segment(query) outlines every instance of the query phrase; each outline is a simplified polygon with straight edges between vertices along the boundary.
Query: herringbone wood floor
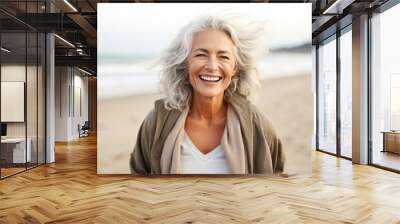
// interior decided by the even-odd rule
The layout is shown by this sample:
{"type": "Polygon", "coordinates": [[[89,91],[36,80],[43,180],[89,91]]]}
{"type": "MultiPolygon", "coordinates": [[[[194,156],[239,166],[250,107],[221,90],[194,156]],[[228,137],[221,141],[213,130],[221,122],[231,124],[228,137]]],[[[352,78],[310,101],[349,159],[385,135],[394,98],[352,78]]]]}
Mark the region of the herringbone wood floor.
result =
{"type": "Polygon", "coordinates": [[[316,151],[313,155],[313,174],[309,177],[182,177],[160,177],[100,176],[96,175],[96,138],[90,137],[79,141],[56,145],[56,163],[40,167],[4,180],[0,181],[0,223],[173,223],[374,223],[400,223],[400,175],[368,166],[352,165],[350,161],[336,158],[316,151]]]}

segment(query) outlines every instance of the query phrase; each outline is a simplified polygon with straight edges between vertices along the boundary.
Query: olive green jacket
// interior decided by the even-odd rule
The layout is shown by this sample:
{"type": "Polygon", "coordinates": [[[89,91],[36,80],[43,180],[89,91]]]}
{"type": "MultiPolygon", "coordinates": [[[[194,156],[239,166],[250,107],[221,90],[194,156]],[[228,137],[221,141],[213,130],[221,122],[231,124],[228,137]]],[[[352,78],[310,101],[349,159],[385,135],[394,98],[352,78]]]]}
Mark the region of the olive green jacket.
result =
{"type": "MultiPolygon", "coordinates": [[[[245,151],[247,169],[250,174],[270,174],[283,172],[284,167],[285,157],[280,139],[278,138],[270,121],[252,104],[244,98],[236,98],[230,103],[239,118],[245,151]]],[[[155,107],[147,116],[141,125],[137,137],[136,144],[130,158],[130,166],[132,174],[161,174],[160,161],[164,143],[168,135],[174,126],[181,113],[179,110],[167,110],[164,106],[164,101],[161,99],[155,102],[155,107]]]]}

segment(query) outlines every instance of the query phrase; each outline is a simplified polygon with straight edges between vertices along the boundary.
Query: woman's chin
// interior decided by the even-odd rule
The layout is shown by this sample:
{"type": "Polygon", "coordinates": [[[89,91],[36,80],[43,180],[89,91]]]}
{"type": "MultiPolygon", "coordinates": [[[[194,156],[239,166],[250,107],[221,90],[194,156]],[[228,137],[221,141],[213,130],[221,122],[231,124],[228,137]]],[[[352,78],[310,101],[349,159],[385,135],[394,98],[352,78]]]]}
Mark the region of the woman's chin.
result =
{"type": "Polygon", "coordinates": [[[208,98],[218,98],[222,96],[223,96],[223,91],[213,91],[207,90],[209,91],[197,91],[198,94],[195,94],[201,97],[208,98]]]}

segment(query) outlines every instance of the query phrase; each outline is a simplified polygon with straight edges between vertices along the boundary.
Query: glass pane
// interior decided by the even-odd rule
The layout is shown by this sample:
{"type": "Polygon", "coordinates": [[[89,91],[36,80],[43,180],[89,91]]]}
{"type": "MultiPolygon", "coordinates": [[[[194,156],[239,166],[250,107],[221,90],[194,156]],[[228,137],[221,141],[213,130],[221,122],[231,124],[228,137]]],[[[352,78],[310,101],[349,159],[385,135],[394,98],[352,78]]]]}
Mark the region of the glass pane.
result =
{"type": "Polygon", "coordinates": [[[333,40],[325,44],[319,46],[318,51],[318,63],[319,67],[318,72],[318,95],[319,119],[318,123],[319,127],[318,133],[319,137],[318,142],[319,149],[325,151],[332,153],[336,153],[336,41],[334,37],[333,40]]]}
{"type": "Polygon", "coordinates": [[[375,15],[372,19],[372,52],[372,83],[372,132],[373,138],[372,163],[393,169],[400,170],[400,92],[400,64],[398,61],[398,52],[400,52],[400,46],[398,41],[400,37],[397,27],[400,20],[400,4],[399,4],[382,13],[375,15]]]}
{"type": "Polygon", "coordinates": [[[37,34],[36,32],[28,32],[27,35],[27,61],[27,96],[27,109],[27,135],[28,149],[30,148],[31,153],[27,164],[28,168],[32,167],[37,165],[37,156],[38,158],[37,149],[37,131],[38,133],[37,117],[38,113],[37,112],[37,78],[38,69],[37,67],[38,59],[37,55],[38,51],[37,47],[38,43],[37,34]]]}
{"type": "Polygon", "coordinates": [[[341,65],[340,92],[340,103],[341,135],[341,155],[347,157],[352,158],[352,35],[351,30],[340,37],[340,61],[341,65]]]}
{"type": "MultiPolygon", "coordinates": [[[[34,166],[45,161],[45,90],[45,77],[44,73],[45,57],[45,35],[39,33],[31,27],[27,26],[22,22],[12,18],[0,11],[0,19],[7,22],[0,23],[2,55],[1,64],[2,100],[1,98],[2,128],[2,142],[0,146],[0,159],[1,177],[7,176],[34,166]]],[[[45,0],[38,1],[34,1],[0,1],[0,7],[10,12],[22,20],[27,19],[34,24],[37,17],[33,16],[34,13],[41,13],[45,12],[45,0]]]]}
{"type": "MultiPolygon", "coordinates": [[[[27,37],[27,54],[28,52],[27,61],[27,126],[27,141],[30,145],[31,151],[31,159],[29,163],[27,163],[28,168],[32,167],[37,166],[38,162],[38,137],[37,139],[38,131],[38,65],[38,33],[34,30],[28,30],[27,37]]],[[[29,16],[39,11],[39,6],[37,1],[27,2],[27,12],[29,16]]],[[[39,18],[35,16],[27,18],[34,24],[38,23],[37,18],[39,18]]]]}
{"type": "Polygon", "coordinates": [[[393,131],[399,131],[400,129],[400,72],[398,73],[394,73],[390,74],[390,130],[393,131]]]}
{"type": "Polygon", "coordinates": [[[1,46],[3,50],[1,50],[2,57],[1,66],[1,120],[5,130],[1,142],[1,155],[2,177],[8,176],[15,173],[25,170],[26,161],[30,159],[30,150],[26,151],[26,134],[25,111],[26,72],[26,34],[21,32],[19,33],[3,33],[1,35],[1,46]]]}

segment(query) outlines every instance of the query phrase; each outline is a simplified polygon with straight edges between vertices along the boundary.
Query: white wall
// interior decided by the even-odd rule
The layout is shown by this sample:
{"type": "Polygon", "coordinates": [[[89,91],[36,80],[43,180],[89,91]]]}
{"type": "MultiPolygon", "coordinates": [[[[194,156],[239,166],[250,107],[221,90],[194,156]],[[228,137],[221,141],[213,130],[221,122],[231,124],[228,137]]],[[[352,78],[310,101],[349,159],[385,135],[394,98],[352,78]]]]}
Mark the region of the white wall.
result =
{"type": "MultiPolygon", "coordinates": [[[[16,81],[21,82],[25,82],[26,70],[25,64],[23,65],[16,65],[18,64],[10,65],[12,64],[8,65],[3,64],[1,67],[1,81],[4,82],[10,81],[11,82],[16,81]]],[[[7,133],[8,137],[24,137],[25,135],[25,126],[24,122],[11,122],[7,124],[7,133]]],[[[29,66],[28,65],[28,73],[32,68],[33,67],[29,66]]],[[[7,108],[1,108],[1,110],[7,110],[7,108]]],[[[2,98],[8,97],[6,96],[2,96],[2,98]]]]}
{"type": "MultiPolygon", "coordinates": [[[[25,67],[25,65],[9,64],[11,65],[1,65],[1,81],[11,81],[26,82],[25,77],[26,79],[26,71],[28,75],[29,85],[32,86],[36,86],[36,81],[29,77],[32,73],[36,75],[36,66],[29,66],[25,67]]],[[[36,88],[27,88],[27,104],[28,102],[27,109],[27,119],[29,123],[28,125],[28,137],[30,137],[29,134],[34,132],[36,129],[36,113],[32,113],[32,111],[36,111],[36,106],[37,108],[36,101],[36,88]],[[34,120],[35,124],[30,124],[34,120]],[[35,102],[33,105],[31,102],[35,102]]],[[[25,137],[25,130],[26,122],[7,122],[7,137],[25,137]]],[[[3,111],[7,108],[2,108],[3,111]]]]}
{"type": "Polygon", "coordinates": [[[85,122],[86,121],[88,121],[88,77],[86,76],[78,70],[75,69],[74,85],[75,87],[75,104],[80,106],[81,111],[77,110],[80,109],[76,106],[75,107],[75,116],[73,120],[72,128],[72,135],[76,138],[80,137],[78,131],[77,127],[79,123],[81,127],[85,122]],[[77,90],[80,90],[80,98],[76,97],[78,96],[77,90]],[[80,102],[77,101],[79,100],[80,102]]]}
{"type": "Polygon", "coordinates": [[[56,122],[55,141],[67,141],[79,138],[78,128],[78,124],[83,125],[88,119],[88,78],[81,72],[75,68],[69,67],[56,67],[56,80],[55,87],[56,85],[55,102],[55,118],[56,122]]]}
{"type": "Polygon", "coordinates": [[[68,91],[69,93],[70,76],[69,67],[56,67],[55,70],[55,141],[68,141],[68,132],[69,126],[68,128],[69,106],[69,98],[68,91]]]}
{"type": "MultiPolygon", "coordinates": [[[[12,138],[19,138],[27,136],[31,145],[29,146],[31,149],[32,161],[35,162],[37,158],[39,163],[44,163],[45,156],[44,155],[45,146],[44,137],[45,132],[44,129],[45,124],[44,115],[44,91],[45,93],[43,80],[44,76],[41,66],[31,65],[25,66],[25,64],[2,64],[1,69],[1,82],[24,82],[26,89],[26,102],[24,99],[23,105],[20,109],[22,113],[26,114],[26,120],[19,122],[7,122],[7,137],[12,138]]],[[[9,112],[13,113],[13,111],[7,111],[12,109],[5,107],[1,107],[2,112],[9,112]]],[[[2,95],[2,98],[8,98],[7,95],[2,95]]]]}

